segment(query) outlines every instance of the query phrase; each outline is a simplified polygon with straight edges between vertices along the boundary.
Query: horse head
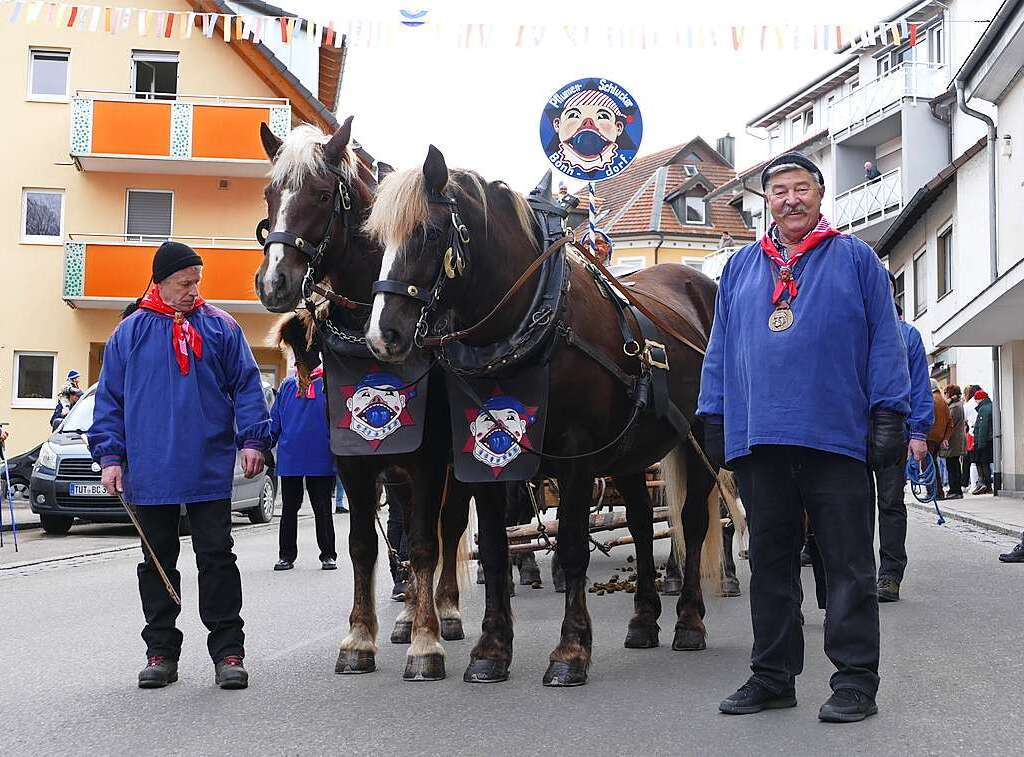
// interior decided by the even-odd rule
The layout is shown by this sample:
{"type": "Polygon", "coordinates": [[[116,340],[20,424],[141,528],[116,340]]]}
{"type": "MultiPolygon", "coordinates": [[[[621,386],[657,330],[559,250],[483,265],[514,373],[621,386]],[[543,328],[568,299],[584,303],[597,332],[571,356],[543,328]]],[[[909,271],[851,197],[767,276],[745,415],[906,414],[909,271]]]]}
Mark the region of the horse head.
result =
{"type": "Polygon", "coordinates": [[[282,141],[265,124],[261,125],[261,140],[272,165],[269,182],[264,191],[268,214],[257,228],[257,237],[264,245],[264,258],[255,276],[255,287],[262,304],[272,312],[286,312],[294,309],[313,286],[327,276],[328,268],[337,269],[341,257],[357,242],[360,226],[372,202],[375,182],[369,168],[356,156],[350,146],[352,116],[330,137],[312,124],[299,125],[282,141]]]}

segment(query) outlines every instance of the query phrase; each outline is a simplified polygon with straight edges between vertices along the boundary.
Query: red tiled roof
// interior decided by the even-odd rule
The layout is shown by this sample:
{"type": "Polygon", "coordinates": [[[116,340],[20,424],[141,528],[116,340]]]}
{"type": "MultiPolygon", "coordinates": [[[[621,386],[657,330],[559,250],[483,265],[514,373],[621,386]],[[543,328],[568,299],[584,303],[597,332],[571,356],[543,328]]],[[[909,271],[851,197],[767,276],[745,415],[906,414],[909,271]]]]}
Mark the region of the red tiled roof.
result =
{"type": "MultiPolygon", "coordinates": [[[[682,225],[666,198],[695,178],[686,173],[683,165],[691,151],[700,158],[697,168],[712,190],[735,178],[736,172],[723,157],[698,136],[689,142],[664,149],[636,159],[630,167],[615,177],[595,186],[602,215],[598,225],[615,238],[628,235],[639,236],[662,232],[668,237],[712,239],[717,241],[723,233],[729,233],[735,240],[756,238],[754,231],[747,228],[739,211],[730,205],[727,196],[710,200],[710,225],[682,225]],[[654,202],[660,203],[660,212],[654,213],[654,202]]],[[[580,192],[581,206],[585,207],[586,195],[580,192]]]]}
{"type": "MultiPolygon", "coordinates": [[[[765,165],[777,156],[774,155],[741,171],[731,180],[717,187],[710,195],[714,198],[725,196],[731,191],[740,187],[746,179],[755,174],[759,174],[765,165]]],[[[817,141],[827,137],[829,133],[828,128],[816,133],[787,149],[786,152],[800,151],[817,141]]]]}

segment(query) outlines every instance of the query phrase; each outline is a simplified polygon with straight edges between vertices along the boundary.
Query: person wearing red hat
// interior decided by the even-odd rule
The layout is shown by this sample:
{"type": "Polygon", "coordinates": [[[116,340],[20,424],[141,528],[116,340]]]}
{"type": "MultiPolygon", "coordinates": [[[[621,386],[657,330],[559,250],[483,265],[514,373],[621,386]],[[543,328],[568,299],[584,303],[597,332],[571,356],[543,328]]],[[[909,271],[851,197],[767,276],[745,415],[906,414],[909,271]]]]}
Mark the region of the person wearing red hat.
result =
{"type": "MultiPolygon", "coordinates": [[[[180,597],[180,573],[175,569],[180,546],[178,531],[181,505],[187,508],[198,569],[199,613],[209,632],[206,645],[215,665],[215,683],[223,689],[239,689],[248,686],[248,674],[243,665],[244,645],[241,580],[232,548],[230,499],[237,450],[247,479],[260,474],[271,452],[271,422],[263,394],[259,370],[239,325],[225,312],[205,302],[199,293],[203,260],[190,246],[168,241],[155,252],[152,270],[153,287],[137,303],[138,307],[123,319],[106,344],[89,440],[92,457],[102,468],[101,481],[108,491],[135,507],[142,528],[180,597]]],[[[139,688],[160,688],[176,681],[183,634],[174,625],[181,608],[171,599],[148,552],[136,571],[146,624],[141,634],[147,646],[147,664],[138,677],[139,688]]]]}

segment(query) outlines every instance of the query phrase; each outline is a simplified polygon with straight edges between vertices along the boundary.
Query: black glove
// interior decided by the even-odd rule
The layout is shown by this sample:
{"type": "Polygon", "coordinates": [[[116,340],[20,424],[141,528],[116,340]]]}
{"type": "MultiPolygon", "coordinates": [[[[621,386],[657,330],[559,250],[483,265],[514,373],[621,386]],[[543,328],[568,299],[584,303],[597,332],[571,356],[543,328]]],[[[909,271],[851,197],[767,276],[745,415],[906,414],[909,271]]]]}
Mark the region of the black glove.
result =
{"type": "Polygon", "coordinates": [[[704,422],[704,450],[712,466],[717,469],[725,468],[725,443],[724,426],[721,417],[705,417],[704,422]]]}
{"type": "Polygon", "coordinates": [[[894,412],[885,410],[875,410],[871,416],[869,436],[868,461],[871,468],[876,471],[899,464],[907,444],[905,426],[906,420],[904,416],[894,412]]]}
{"type": "Polygon", "coordinates": [[[269,449],[262,450],[262,454],[264,459],[264,464],[268,471],[272,471],[276,465],[275,457],[272,450],[268,448],[269,449]]]}

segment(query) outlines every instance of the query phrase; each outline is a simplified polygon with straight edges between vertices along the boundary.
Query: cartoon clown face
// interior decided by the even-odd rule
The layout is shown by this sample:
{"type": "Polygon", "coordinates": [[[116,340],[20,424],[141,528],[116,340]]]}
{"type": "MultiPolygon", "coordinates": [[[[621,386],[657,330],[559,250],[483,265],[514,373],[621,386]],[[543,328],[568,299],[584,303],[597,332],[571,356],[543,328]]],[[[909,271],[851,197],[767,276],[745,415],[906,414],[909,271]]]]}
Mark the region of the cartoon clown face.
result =
{"type": "Polygon", "coordinates": [[[607,165],[614,159],[617,148],[616,141],[625,128],[625,118],[616,102],[607,94],[593,90],[584,90],[567,100],[559,117],[553,119],[552,125],[557,133],[563,157],[570,163],[581,168],[590,169],[607,165]]]}
{"type": "Polygon", "coordinates": [[[471,439],[467,441],[467,448],[471,447],[473,458],[493,469],[495,477],[499,476],[502,470],[522,453],[522,449],[529,446],[528,439],[524,439],[528,428],[535,420],[536,408],[526,408],[518,399],[505,395],[499,395],[489,399],[469,424],[471,439]]]}
{"type": "Polygon", "coordinates": [[[393,374],[377,371],[369,373],[354,387],[346,387],[342,390],[349,395],[345,401],[347,412],[339,425],[348,428],[368,442],[375,449],[385,439],[404,425],[410,425],[412,421],[405,409],[408,401],[407,392],[402,390],[404,382],[393,374]]]}

